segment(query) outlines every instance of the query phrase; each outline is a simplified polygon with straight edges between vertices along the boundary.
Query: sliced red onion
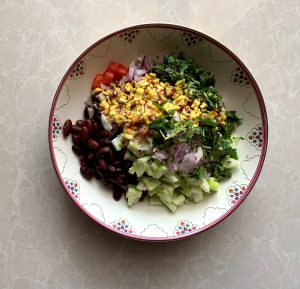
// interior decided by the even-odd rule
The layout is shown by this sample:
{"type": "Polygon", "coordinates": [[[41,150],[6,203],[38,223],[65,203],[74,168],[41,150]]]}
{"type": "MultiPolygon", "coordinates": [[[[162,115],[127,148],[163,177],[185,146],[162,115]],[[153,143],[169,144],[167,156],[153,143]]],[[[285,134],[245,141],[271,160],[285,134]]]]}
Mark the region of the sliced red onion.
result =
{"type": "Polygon", "coordinates": [[[147,73],[147,70],[143,68],[139,68],[135,70],[135,75],[140,76],[141,76],[147,73]]]}
{"type": "Polygon", "coordinates": [[[139,82],[141,78],[140,76],[136,75],[134,75],[133,79],[135,82],[139,82]]]}
{"type": "Polygon", "coordinates": [[[136,62],[136,66],[139,68],[141,68],[143,63],[144,57],[144,55],[140,55],[137,59],[136,62]]]}
{"type": "Polygon", "coordinates": [[[160,160],[166,160],[168,157],[168,155],[166,151],[157,151],[159,150],[155,151],[154,156],[153,154],[153,158],[160,160]]]}
{"type": "Polygon", "coordinates": [[[189,154],[189,147],[187,143],[183,142],[175,145],[171,148],[171,152],[174,158],[174,161],[177,163],[179,163],[188,152],[189,154]]]}
{"type": "Polygon", "coordinates": [[[131,80],[130,79],[128,76],[128,73],[127,75],[122,77],[122,79],[118,82],[121,84],[122,84],[131,80]]]}
{"type": "Polygon", "coordinates": [[[152,68],[153,67],[152,60],[148,57],[144,57],[144,68],[148,70],[152,68]]]}
{"type": "Polygon", "coordinates": [[[203,151],[201,147],[198,147],[197,151],[187,154],[183,157],[182,161],[179,165],[178,167],[178,171],[180,171],[184,173],[188,173],[195,169],[199,164],[200,161],[203,156],[203,151]]]}
{"type": "Polygon", "coordinates": [[[173,173],[177,171],[178,167],[177,164],[176,164],[172,162],[168,164],[168,167],[171,173],[172,172],[173,173]]]}
{"type": "Polygon", "coordinates": [[[136,68],[135,66],[130,66],[129,68],[128,77],[131,81],[134,77],[134,75],[136,68]]]}

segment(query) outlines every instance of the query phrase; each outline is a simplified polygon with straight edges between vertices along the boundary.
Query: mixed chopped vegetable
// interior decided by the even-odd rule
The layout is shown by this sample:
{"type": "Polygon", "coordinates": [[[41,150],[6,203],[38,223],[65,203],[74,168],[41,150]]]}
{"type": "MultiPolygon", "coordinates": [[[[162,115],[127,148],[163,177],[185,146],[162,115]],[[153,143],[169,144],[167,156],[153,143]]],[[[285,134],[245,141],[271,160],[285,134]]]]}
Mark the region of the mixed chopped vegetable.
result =
{"type": "Polygon", "coordinates": [[[236,167],[238,157],[236,147],[237,142],[240,138],[233,135],[235,128],[241,124],[241,119],[237,116],[235,111],[226,111],[222,101],[222,97],[216,92],[214,74],[207,72],[190,58],[186,58],[181,53],[177,56],[171,55],[165,57],[161,63],[155,63],[149,58],[141,56],[127,68],[123,64],[111,63],[103,75],[97,75],[92,86],[93,107],[101,114],[101,120],[104,128],[109,132],[116,125],[121,132],[111,141],[116,151],[125,150],[124,160],[133,162],[128,172],[137,177],[137,184],[129,184],[126,194],[128,206],[132,206],[147,194],[150,205],[164,205],[174,213],[178,207],[191,201],[197,203],[203,200],[204,194],[218,191],[220,181],[231,177],[233,168],[236,167]]]}

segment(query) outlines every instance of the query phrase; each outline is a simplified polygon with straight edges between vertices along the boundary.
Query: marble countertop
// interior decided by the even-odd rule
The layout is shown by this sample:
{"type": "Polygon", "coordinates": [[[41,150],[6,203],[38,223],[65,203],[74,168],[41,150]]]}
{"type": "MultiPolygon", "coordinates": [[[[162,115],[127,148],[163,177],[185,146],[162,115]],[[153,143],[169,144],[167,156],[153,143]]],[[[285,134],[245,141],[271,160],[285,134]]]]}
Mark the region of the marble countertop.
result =
{"type": "Polygon", "coordinates": [[[147,288],[155,289],[186,288],[237,289],[282,288],[287,289],[300,288],[300,199],[299,195],[300,177],[299,131],[300,121],[300,4],[299,0],[267,1],[263,0],[219,1],[203,0],[133,1],[67,1],[2,0],[0,4],[0,85],[1,89],[0,112],[0,179],[1,191],[0,214],[0,289],[41,289],[147,288]],[[254,75],[264,95],[269,119],[269,145],[266,161],[260,177],[253,191],[241,207],[219,225],[195,237],[183,241],[167,243],[148,243],[129,240],[115,235],[97,226],[74,205],[62,188],[53,169],[49,153],[47,135],[48,117],[53,95],[64,73],[76,57],[88,46],[106,34],[122,27],[146,22],[165,22],[188,26],[201,31],[224,43],[242,59],[254,75]]]}

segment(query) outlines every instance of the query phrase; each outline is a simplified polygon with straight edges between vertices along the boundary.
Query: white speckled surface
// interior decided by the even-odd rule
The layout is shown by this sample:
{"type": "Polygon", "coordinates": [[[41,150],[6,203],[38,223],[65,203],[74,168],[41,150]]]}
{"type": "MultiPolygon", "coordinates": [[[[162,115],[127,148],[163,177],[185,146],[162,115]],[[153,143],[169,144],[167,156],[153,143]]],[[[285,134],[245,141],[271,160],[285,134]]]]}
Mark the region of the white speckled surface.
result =
{"type": "Polygon", "coordinates": [[[250,0],[234,1],[182,1],[178,0],[160,1],[22,1],[2,0],[0,4],[0,86],[1,90],[0,107],[0,178],[1,190],[0,213],[0,288],[26,289],[137,288],[165,289],[174,288],[251,289],[256,288],[300,288],[300,200],[299,195],[300,179],[298,175],[300,167],[299,141],[300,75],[300,4],[298,0],[276,1],[250,0]],[[63,190],[54,172],[49,154],[47,138],[48,115],[53,96],[61,78],[74,59],[89,45],[106,34],[122,27],[145,22],[168,22],[188,26],[208,34],[225,44],[243,60],[258,82],[265,98],[269,120],[269,148],[264,168],[254,190],[239,209],[219,225],[200,235],[184,241],[168,243],[146,243],[128,240],[114,235],[97,226],[75,206],[63,190]]]}

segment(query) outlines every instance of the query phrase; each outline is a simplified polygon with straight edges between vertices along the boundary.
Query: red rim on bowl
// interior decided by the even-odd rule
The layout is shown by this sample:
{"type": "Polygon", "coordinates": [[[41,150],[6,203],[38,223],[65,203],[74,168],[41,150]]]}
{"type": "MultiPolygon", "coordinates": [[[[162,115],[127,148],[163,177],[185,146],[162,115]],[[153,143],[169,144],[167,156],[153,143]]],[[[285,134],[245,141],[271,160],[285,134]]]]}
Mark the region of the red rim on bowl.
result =
{"type": "Polygon", "coordinates": [[[257,180],[261,172],[266,155],[268,139],[268,125],[267,114],[263,98],[259,88],[254,78],[242,61],[232,52],[222,44],[207,35],[187,27],[170,24],[152,23],[154,24],[144,24],[128,27],[109,34],[93,44],[80,55],[73,63],[67,71],[60,83],[53,100],[49,118],[49,127],[48,134],[50,153],[55,170],[59,180],[64,189],[67,193],[80,209],[94,221],[112,232],[132,239],[148,241],[166,241],[177,240],[190,237],[207,230],[213,227],[229,216],[232,212],[236,210],[249,194],[257,180]],[[75,202],[65,184],[59,172],[54,153],[53,141],[51,136],[52,134],[52,127],[54,112],[59,95],[64,84],[73,68],[78,62],[81,59],[95,47],[108,39],[118,34],[134,29],[141,29],[144,28],[168,28],[176,30],[194,33],[200,37],[207,40],[217,46],[225,52],[244,69],[254,89],[259,105],[262,118],[263,140],[263,144],[262,151],[257,168],[245,192],[235,205],[230,208],[226,213],[211,223],[188,235],[165,237],[147,237],[131,235],[115,230],[97,219],[86,210],[82,205],[77,202],[75,202]]]}

